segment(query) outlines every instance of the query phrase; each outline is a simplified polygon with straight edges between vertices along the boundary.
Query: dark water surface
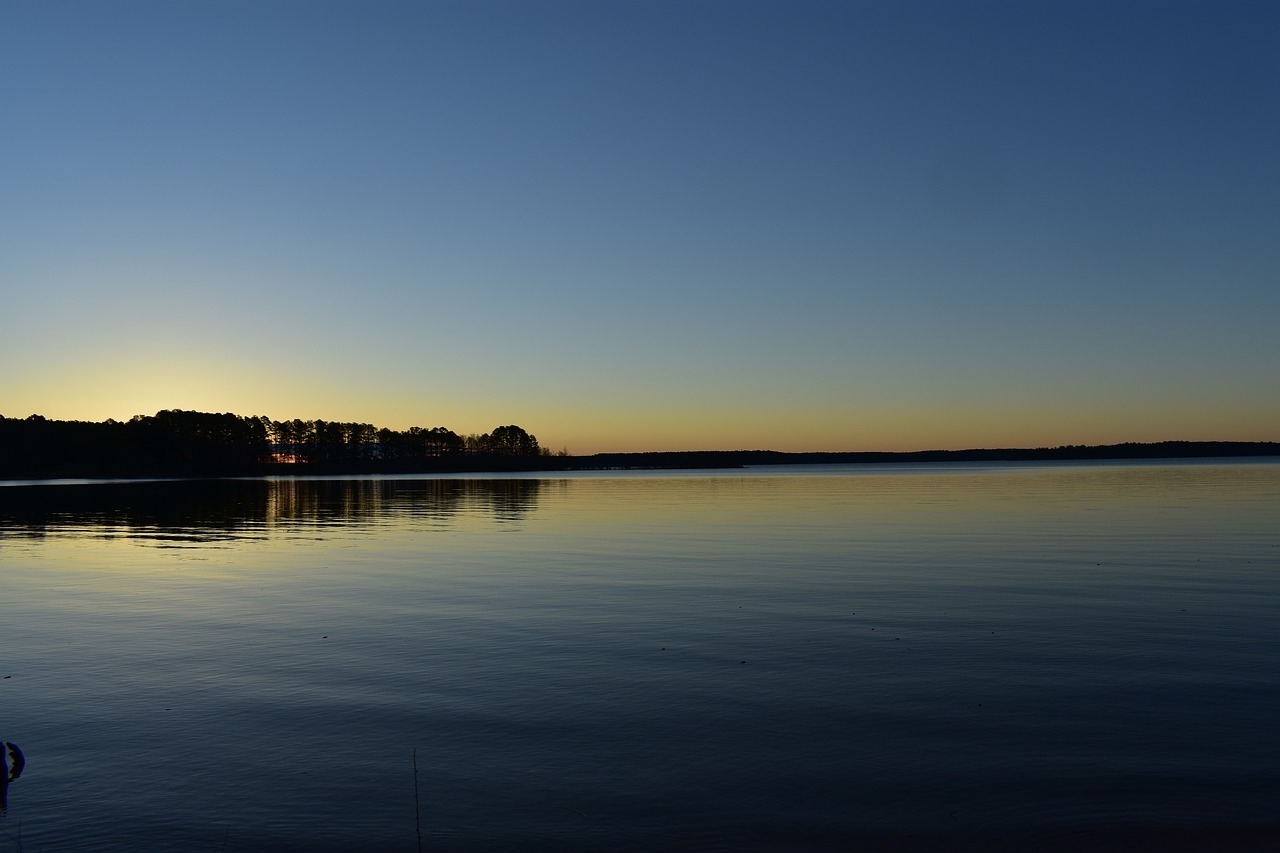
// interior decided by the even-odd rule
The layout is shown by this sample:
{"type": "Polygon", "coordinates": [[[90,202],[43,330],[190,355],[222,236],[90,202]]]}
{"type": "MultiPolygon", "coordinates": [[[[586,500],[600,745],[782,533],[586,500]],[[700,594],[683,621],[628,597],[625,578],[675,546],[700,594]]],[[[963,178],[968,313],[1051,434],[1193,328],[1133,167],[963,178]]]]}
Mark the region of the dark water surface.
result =
{"type": "Polygon", "coordinates": [[[27,770],[9,788],[0,851],[402,851],[427,850],[913,850],[1278,849],[1280,828],[1280,465],[1273,462],[1152,464],[807,468],[494,479],[366,479],[0,486],[0,736],[26,750],[27,770]]]}

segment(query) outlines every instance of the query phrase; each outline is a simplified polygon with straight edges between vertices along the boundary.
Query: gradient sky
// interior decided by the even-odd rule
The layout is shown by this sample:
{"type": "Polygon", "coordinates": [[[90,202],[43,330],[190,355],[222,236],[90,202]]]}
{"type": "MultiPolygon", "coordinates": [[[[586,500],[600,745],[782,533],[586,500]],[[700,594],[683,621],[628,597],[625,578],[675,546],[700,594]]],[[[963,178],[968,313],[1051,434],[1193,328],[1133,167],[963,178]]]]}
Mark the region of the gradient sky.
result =
{"type": "Polygon", "coordinates": [[[296,0],[0,0],[0,415],[102,420],[177,408],[480,431],[517,422],[548,446],[577,452],[678,449],[899,450],[1168,440],[1280,440],[1280,2],[1070,2],[649,0],[410,2],[296,0]]]}

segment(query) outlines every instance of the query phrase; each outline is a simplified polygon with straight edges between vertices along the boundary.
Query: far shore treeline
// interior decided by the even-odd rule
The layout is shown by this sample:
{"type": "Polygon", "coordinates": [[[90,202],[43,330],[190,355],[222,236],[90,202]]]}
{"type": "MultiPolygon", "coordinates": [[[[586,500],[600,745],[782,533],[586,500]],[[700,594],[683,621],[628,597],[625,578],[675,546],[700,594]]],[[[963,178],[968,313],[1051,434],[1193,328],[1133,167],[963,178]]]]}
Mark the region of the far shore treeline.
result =
{"type": "Polygon", "coordinates": [[[1280,442],[1202,442],[1180,441],[1024,449],[937,450],[910,452],[784,452],[760,450],[606,453],[572,457],[566,450],[551,454],[527,431],[516,425],[500,426],[485,434],[460,435],[444,427],[415,427],[399,431],[359,423],[301,420],[276,421],[266,417],[165,409],[152,416],[138,415],[125,422],[56,421],[35,414],[24,418],[0,418],[0,478],[27,479],[118,477],[206,477],[287,474],[370,474],[529,471],[642,468],[728,468],[749,465],[858,463],[1047,461],[1280,456],[1280,442]]]}
{"type": "Polygon", "coordinates": [[[414,427],[400,432],[369,424],[300,419],[276,421],[266,417],[165,409],[152,416],[137,415],[126,422],[55,421],[35,414],[24,419],[0,418],[0,476],[50,477],[111,476],[228,476],[280,472],[344,473],[455,470],[472,467],[497,470],[537,468],[529,463],[543,454],[536,438],[517,425],[500,426],[483,435],[460,435],[444,427],[414,427]]]}

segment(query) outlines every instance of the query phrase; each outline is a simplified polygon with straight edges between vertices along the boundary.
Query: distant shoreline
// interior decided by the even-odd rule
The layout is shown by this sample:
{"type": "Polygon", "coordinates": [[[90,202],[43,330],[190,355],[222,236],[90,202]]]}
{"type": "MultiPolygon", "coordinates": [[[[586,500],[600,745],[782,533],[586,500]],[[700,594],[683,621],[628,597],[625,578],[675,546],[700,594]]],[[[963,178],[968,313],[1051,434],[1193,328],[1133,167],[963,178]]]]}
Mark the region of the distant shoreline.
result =
{"type": "Polygon", "coordinates": [[[1207,458],[1280,457],[1280,442],[1168,442],[1107,445],[1074,445],[1049,448],[1011,448],[890,452],[868,451],[838,452],[728,451],[671,451],[600,453],[581,456],[564,455],[510,456],[480,454],[417,460],[412,464],[399,464],[386,460],[366,460],[358,462],[263,463],[214,472],[197,469],[128,471],[90,466],[84,468],[11,472],[0,471],[0,478],[25,480],[68,479],[95,479],[216,478],[266,476],[319,476],[568,472],[575,471],[728,469],[750,466],[835,464],[848,465],[926,463],[1149,460],[1207,458]]]}
{"type": "Polygon", "coordinates": [[[1060,461],[1222,458],[1265,456],[1280,456],[1280,442],[1205,442],[1168,441],[1155,443],[1128,443],[1112,445],[1074,445],[1049,448],[1011,448],[890,452],[868,451],[836,452],[710,451],[635,453],[605,453],[584,457],[568,457],[568,461],[592,460],[590,467],[655,468],[698,468],[790,464],[874,464],[1027,461],[1060,461]]]}
{"type": "Polygon", "coordinates": [[[767,450],[710,450],[596,453],[588,455],[549,452],[532,434],[514,424],[495,427],[490,433],[461,435],[444,427],[393,430],[366,423],[292,419],[279,421],[261,416],[165,409],[152,416],[137,415],[126,422],[56,421],[35,414],[22,419],[0,417],[0,480],[206,478],[270,476],[395,475],[667,469],[703,469],[805,464],[842,465],[911,463],[1216,458],[1280,455],[1280,442],[1196,441],[955,450],[790,452],[767,450]]]}

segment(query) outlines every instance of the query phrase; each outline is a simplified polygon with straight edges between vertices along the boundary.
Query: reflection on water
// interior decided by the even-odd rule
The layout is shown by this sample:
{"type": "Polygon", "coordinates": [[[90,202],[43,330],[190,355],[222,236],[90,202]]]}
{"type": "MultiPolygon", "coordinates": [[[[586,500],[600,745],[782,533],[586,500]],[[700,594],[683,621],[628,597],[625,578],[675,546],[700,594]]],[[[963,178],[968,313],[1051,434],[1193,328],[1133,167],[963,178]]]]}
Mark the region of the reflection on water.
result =
{"type": "Polygon", "coordinates": [[[0,850],[21,833],[24,850],[105,851],[415,851],[419,812],[424,850],[1279,850],[1280,700],[1274,653],[1280,646],[1280,464],[1222,464],[974,467],[665,473],[498,480],[291,480],[0,488],[0,734],[20,744],[30,761],[0,826],[0,850]]]}
{"type": "Polygon", "coordinates": [[[543,481],[534,479],[396,480],[333,480],[251,480],[166,481],[61,485],[25,485],[0,488],[0,536],[28,537],[96,535],[122,537],[161,544],[203,543],[290,533],[331,526],[361,526],[409,519],[443,526],[462,515],[485,513],[498,523],[518,522],[535,507],[543,481]]]}

